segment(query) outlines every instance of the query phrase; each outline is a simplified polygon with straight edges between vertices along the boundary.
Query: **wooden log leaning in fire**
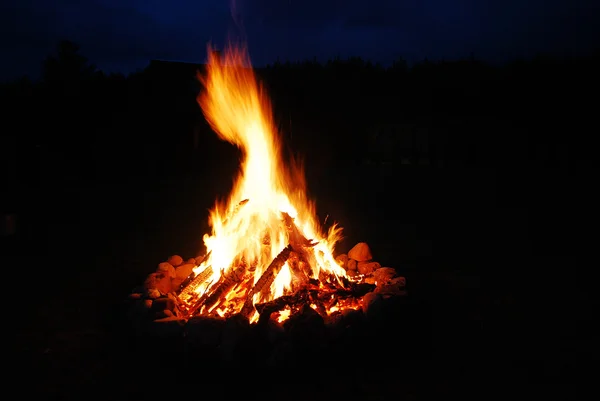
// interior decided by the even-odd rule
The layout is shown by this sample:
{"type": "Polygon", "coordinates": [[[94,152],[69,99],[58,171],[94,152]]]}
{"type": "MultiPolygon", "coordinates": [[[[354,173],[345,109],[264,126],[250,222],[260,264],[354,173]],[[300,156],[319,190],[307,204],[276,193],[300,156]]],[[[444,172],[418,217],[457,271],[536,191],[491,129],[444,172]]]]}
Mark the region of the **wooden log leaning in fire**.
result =
{"type": "Polygon", "coordinates": [[[288,213],[282,212],[282,219],[288,232],[289,242],[293,249],[293,251],[288,262],[293,280],[298,282],[299,286],[305,285],[312,276],[312,266],[315,262],[313,252],[311,248],[319,243],[308,239],[300,232],[293,219],[288,213]]]}
{"type": "Polygon", "coordinates": [[[204,270],[195,276],[185,287],[181,288],[177,295],[182,302],[187,303],[197,295],[196,289],[212,276],[213,270],[211,266],[207,266],[204,270]]]}
{"type": "Polygon", "coordinates": [[[308,264],[298,252],[291,252],[288,260],[288,264],[291,275],[291,289],[293,293],[305,287],[309,284],[310,276],[312,272],[308,264]]]}
{"type": "Polygon", "coordinates": [[[263,273],[260,278],[249,292],[247,296],[243,307],[240,313],[248,319],[254,310],[253,299],[254,295],[269,288],[275,279],[275,278],[287,260],[293,249],[291,245],[287,245],[273,260],[263,273]]]}
{"type": "MultiPolygon", "coordinates": [[[[181,300],[185,301],[191,297],[189,296],[194,296],[193,292],[197,288],[209,278],[213,273],[212,267],[210,265],[197,275],[192,274],[185,280],[182,283],[177,294],[181,300]]],[[[238,203],[229,216],[225,221],[230,218],[236,215],[240,208],[248,203],[249,199],[244,199],[238,203]]],[[[210,256],[212,251],[210,251],[203,259],[207,261],[210,256]]]]}
{"type": "Polygon", "coordinates": [[[215,289],[206,300],[203,304],[209,310],[220,303],[223,297],[226,296],[233,287],[243,281],[246,274],[247,268],[246,263],[242,263],[237,267],[231,269],[223,274],[222,278],[215,289]]]}
{"type": "Polygon", "coordinates": [[[237,267],[230,270],[226,273],[221,275],[219,279],[216,283],[210,283],[209,286],[202,296],[198,296],[191,299],[188,303],[188,307],[186,311],[187,316],[192,316],[199,310],[204,307],[208,310],[218,304],[222,297],[226,295],[233,287],[244,280],[247,269],[247,264],[244,262],[237,267]]]}
{"type": "Polygon", "coordinates": [[[205,292],[201,295],[198,294],[187,303],[187,309],[185,309],[185,313],[187,317],[191,317],[195,315],[198,310],[201,309],[205,302],[212,292],[209,292],[211,286],[219,286],[223,282],[224,278],[223,275],[216,284],[212,283],[212,282],[208,284],[208,287],[205,292]]]}
{"type": "MultiPolygon", "coordinates": [[[[200,275],[196,275],[192,270],[192,272],[180,285],[176,293],[179,295],[185,288],[189,286],[192,281],[196,280],[200,280],[204,277],[197,277],[200,275]]],[[[211,270],[205,269],[199,274],[206,274],[205,280],[212,275],[212,268],[211,270]]],[[[204,256],[203,260],[207,260],[211,254],[211,252],[210,252],[204,256]]],[[[199,285],[202,283],[198,284],[199,285]]]]}
{"type": "Polygon", "coordinates": [[[301,253],[308,247],[309,248],[314,246],[318,243],[307,239],[301,232],[296,225],[293,218],[286,212],[281,212],[282,216],[283,222],[288,232],[289,243],[294,249],[294,251],[301,253]]]}

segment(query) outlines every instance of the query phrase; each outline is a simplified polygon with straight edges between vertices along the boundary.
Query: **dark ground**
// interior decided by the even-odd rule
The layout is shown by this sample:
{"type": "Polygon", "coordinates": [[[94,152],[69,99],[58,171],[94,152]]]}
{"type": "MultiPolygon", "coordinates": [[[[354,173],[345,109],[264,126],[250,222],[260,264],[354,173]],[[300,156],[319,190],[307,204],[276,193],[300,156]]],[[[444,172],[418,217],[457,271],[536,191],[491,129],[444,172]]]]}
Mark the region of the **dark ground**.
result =
{"type": "Polygon", "coordinates": [[[365,345],[348,351],[356,355],[355,364],[337,363],[324,355],[300,375],[291,372],[258,379],[253,361],[201,376],[202,360],[192,362],[194,369],[182,367],[181,356],[165,342],[133,346],[122,319],[122,300],[158,263],[174,253],[190,258],[199,252],[208,212],[217,194],[225,195],[232,178],[229,169],[213,170],[157,177],[130,177],[115,181],[85,185],[45,182],[36,187],[18,187],[20,202],[18,236],[1,240],[11,262],[5,266],[15,304],[6,306],[5,322],[18,337],[16,344],[5,343],[9,356],[16,347],[16,361],[6,369],[27,378],[21,393],[33,391],[47,399],[83,399],[126,400],[171,397],[199,399],[218,393],[236,399],[359,399],[438,399],[444,397],[576,399],[576,350],[578,329],[591,320],[591,305],[579,302],[586,292],[575,291],[578,257],[574,245],[587,246],[574,237],[576,221],[591,221],[592,216],[583,214],[592,201],[583,194],[597,171],[569,171],[544,168],[511,169],[443,168],[428,166],[340,166],[306,173],[313,197],[318,200],[319,213],[342,223],[348,238],[339,248],[346,252],[356,241],[368,241],[381,265],[391,266],[407,277],[409,296],[397,314],[390,314],[388,325],[365,336],[365,345]]]}

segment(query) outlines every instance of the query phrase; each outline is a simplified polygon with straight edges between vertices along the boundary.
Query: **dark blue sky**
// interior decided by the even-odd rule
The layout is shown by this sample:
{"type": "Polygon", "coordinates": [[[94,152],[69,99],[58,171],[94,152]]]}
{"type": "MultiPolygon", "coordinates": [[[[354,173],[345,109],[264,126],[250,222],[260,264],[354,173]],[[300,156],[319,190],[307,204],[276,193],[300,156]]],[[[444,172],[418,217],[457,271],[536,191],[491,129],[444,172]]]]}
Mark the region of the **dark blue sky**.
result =
{"type": "Polygon", "coordinates": [[[0,65],[0,74],[3,80],[25,74],[35,74],[45,56],[62,37],[80,43],[82,53],[103,70],[127,72],[146,66],[149,60],[154,58],[201,62],[205,59],[207,41],[220,45],[230,33],[246,37],[254,64],[264,64],[280,59],[300,60],[310,58],[326,59],[335,56],[359,56],[386,64],[401,56],[410,61],[422,59],[457,58],[473,53],[476,57],[492,61],[502,61],[519,56],[529,56],[537,52],[580,54],[589,51],[599,37],[600,12],[597,0],[335,0],[235,0],[163,0],[4,0],[0,6],[0,41],[3,61],[0,65]]]}

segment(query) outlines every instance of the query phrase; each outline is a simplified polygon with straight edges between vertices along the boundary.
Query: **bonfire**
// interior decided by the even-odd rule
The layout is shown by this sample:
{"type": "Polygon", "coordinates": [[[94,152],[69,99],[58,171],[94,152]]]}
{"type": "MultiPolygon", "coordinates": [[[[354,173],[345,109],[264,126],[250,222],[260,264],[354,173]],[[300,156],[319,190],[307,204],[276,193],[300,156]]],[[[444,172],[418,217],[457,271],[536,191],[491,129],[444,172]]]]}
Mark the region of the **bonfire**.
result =
{"type": "Polygon", "coordinates": [[[222,55],[210,50],[206,72],[197,76],[204,87],[197,99],[207,121],[220,138],[240,148],[243,155],[239,174],[227,199],[216,203],[209,216],[210,233],[204,235],[205,254],[186,261],[176,255],[159,264],[158,270],[147,277],[144,289],[132,295],[155,312],[154,319],[189,319],[195,317],[225,319],[239,315],[251,323],[266,319],[281,322],[309,307],[324,318],[350,310],[360,310],[368,298],[367,293],[381,297],[403,294],[404,277],[397,277],[395,269],[383,268],[373,259],[367,243],[359,243],[347,254],[334,255],[336,245],[342,237],[342,229],[335,223],[325,232],[317,217],[315,203],[307,197],[307,187],[302,166],[294,160],[285,161],[282,142],[274,122],[269,98],[256,79],[245,47],[229,46],[222,55]]]}

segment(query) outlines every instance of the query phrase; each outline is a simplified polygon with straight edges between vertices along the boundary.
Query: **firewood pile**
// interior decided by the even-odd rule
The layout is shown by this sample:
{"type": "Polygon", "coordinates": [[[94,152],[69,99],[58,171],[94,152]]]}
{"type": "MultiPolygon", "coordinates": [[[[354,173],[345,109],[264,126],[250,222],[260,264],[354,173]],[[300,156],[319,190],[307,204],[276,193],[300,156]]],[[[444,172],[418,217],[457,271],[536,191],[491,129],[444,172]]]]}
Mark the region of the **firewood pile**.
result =
{"type": "MultiPolygon", "coordinates": [[[[204,273],[195,274],[194,269],[201,265],[206,256],[200,256],[186,260],[175,254],[159,264],[155,272],[148,275],[143,285],[134,289],[127,299],[129,320],[136,332],[156,336],[176,336],[184,338],[189,346],[220,348],[224,359],[230,358],[244,332],[248,332],[252,327],[267,328],[266,337],[293,336],[300,326],[315,326],[331,333],[347,328],[353,322],[380,318],[381,305],[391,298],[406,296],[406,280],[391,267],[383,267],[374,260],[368,245],[363,242],[357,244],[346,254],[336,256],[336,262],[346,271],[347,277],[342,280],[343,285],[321,282],[317,279],[310,279],[294,292],[263,303],[245,303],[240,312],[226,317],[204,312],[193,302],[183,302],[182,296],[193,281],[204,273]],[[257,322],[250,323],[248,310],[259,313],[257,322]]],[[[282,251],[272,264],[281,265],[295,255],[291,245],[282,251]]],[[[276,273],[266,268],[264,280],[272,281],[276,273]]],[[[209,295],[214,299],[220,297],[218,289],[209,295]]],[[[219,287],[228,291],[233,287],[230,283],[219,287]]],[[[246,300],[253,298],[247,295],[246,300]]]]}

